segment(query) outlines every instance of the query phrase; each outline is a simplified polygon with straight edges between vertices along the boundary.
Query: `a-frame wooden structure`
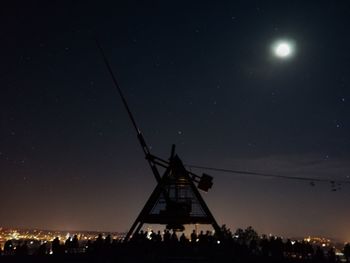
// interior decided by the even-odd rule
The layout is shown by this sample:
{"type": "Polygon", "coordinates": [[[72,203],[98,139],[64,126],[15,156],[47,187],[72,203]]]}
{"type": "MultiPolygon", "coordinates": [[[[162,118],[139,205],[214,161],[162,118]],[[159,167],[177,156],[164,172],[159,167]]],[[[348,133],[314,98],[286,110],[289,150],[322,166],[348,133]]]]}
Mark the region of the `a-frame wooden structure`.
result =
{"type": "Polygon", "coordinates": [[[168,161],[152,156],[152,162],[157,166],[165,167],[165,172],[158,182],[154,190],[124,239],[128,240],[134,233],[138,233],[144,224],[165,224],[167,229],[171,229],[175,231],[180,231],[184,230],[184,225],[189,224],[208,224],[212,225],[217,235],[221,234],[220,228],[201,195],[198,188],[206,192],[212,185],[212,177],[205,174],[200,177],[186,170],[180,158],[174,154],[175,145],[168,161]],[[198,182],[198,186],[194,185],[198,182]]]}

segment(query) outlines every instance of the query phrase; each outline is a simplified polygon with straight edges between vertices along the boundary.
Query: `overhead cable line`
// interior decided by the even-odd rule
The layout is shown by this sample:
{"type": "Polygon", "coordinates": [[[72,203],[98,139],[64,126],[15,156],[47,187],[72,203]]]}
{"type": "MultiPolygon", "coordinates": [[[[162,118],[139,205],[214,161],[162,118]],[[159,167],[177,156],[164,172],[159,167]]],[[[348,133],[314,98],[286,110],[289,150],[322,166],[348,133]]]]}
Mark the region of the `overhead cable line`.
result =
{"type": "Polygon", "coordinates": [[[292,176],[273,174],[267,173],[251,172],[242,170],[238,170],[219,168],[203,166],[194,165],[186,164],[187,167],[192,168],[198,169],[209,170],[213,171],[220,172],[235,174],[247,175],[265,177],[282,179],[291,180],[307,181],[311,183],[318,182],[324,182],[331,183],[333,188],[334,187],[338,184],[350,184],[350,181],[340,180],[336,180],[320,178],[303,177],[299,176],[292,176]]]}

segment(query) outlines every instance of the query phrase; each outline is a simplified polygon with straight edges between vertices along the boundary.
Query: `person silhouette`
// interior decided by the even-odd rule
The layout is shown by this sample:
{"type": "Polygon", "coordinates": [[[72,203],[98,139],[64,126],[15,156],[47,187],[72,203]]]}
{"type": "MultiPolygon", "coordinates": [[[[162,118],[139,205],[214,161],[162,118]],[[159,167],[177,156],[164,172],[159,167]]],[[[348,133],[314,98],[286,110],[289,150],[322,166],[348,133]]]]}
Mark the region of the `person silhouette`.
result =
{"type": "Polygon", "coordinates": [[[161,233],[162,232],[158,231],[156,237],[156,242],[159,243],[163,240],[162,239],[161,233]]]}
{"type": "Polygon", "coordinates": [[[56,237],[52,242],[51,246],[52,248],[52,252],[55,256],[55,254],[59,254],[60,252],[60,242],[58,237],[56,237]]]}
{"type": "Polygon", "coordinates": [[[336,261],[336,256],[335,252],[333,248],[330,248],[327,252],[327,254],[328,262],[332,263],[336,261]]]}
{"type": "Polygon", "coordinates": [[[147,238],[147,232],[142,230],[140,232],[140,240],[141,242],[145,242],[147,238]]]}
{"type": "Polygon", "coordinates": [[[314,257],[314,259],[316,262],[320,262],[324,261],[324,253],[320,246],[317,246],[316,249],[314,257]]]}
{"type": "Polygon", "coordinates": [[[188,241],[184,233],[182,233],[182,235],[180,237],[180,243],[184,245],[187,244],[187,240],[188,241]]]}
{"type": "Polygon", "coordinates": [[[173,230],[173,232],[171,236],[171,240],[173,243],[177,243],[178,242],[178,238],[176,234],[176,231],[173,230]]]}
{"type": "Polygon", "coordinates": [[[109,233],[105,239],[105,243],[104,241],[105,245],[105,247],[108,248],[110,247],[112,242],[112,238],[110,234],[109,233]]]}
{"type": "Polygon", "coordinates": [[[15,248],[14,253],[15,251],[15,255],[22,256],[26,255],[28,254],[28,250],[27,241],[24,241],[23,245],[21,241],[19,241],[19,242],[15,248]]]}
{"type": "Polygon", "coordinates": [[[195,243],[197,240],[197,235],[195,230],[193,230],[190,237],[191,242],[195,243]]]}
{"type": "Polygon", "coordinates": [[[88,254],[92,254],[93,252],[93,245],[90,239],[89,239],[86,244],[85,249],[85,250],[88,254]]]}
{"type": "Polygon", "coordinates": [[[200,231],[200,233],[198,237],[199,241],[199,243],[203,243],[205,241],[205,237],[203,231],[200,231]]]}
{"type": "Polygon", "coordinates": [[[152,242],[156,242],[157,241],[156,238],[157,234],[152,230],[151,229],[150,237],[152,242]]]}
{"type": "Polygon", "coordinates": [[[24,243],[21,247],[21,255],[28,255],[28,246],[27,241],[24,241],[24,243]]]}
{"type": "Polygon", "coordinates": [[[72,240],[71,242],[72,252],[74,253],[78,253],[79,245],[78,236],[76,235],[74,235],[72,240]]]}
{"type": "Polygon", "coordinates": [[[350,243],[348,243],[344,246],[343,253],[344,251],[344,255],[349,262],[350,260],[350,243]]]}
{"type": "Polygon", "coordinates": [[[14,246],[11,240],[7,240],[4,245],[4,254],[7,255],[12,255],[14,250],[14,246]]]}
{"type": "Polygon", "coordinates": [[[46,255],[47,253],[47,244],[48,243],[44,242],[39,246],[38,251],[38,255],[46,255]]]}
{"type": "Polygon", "coordinates": [[[167,230],[165,230],[163,238],[165,243],[168,243],[170,241],[171,237],[171,235],[169,231],[167,230]]]}
{"type": "Polygon", "coordinates": [[[99,234],[94,243],[95,250],[97,251],[101,251],[101,250],[103,247],[104,241],[102,235],[103,234],[99,234]]]}
{"type": "Polygon", "coordinates": [[[66,240],[64,246],[65,244],[65,250],[67,253],[71,253],[72,244],[71,237],[68,237],[66,240]]]}

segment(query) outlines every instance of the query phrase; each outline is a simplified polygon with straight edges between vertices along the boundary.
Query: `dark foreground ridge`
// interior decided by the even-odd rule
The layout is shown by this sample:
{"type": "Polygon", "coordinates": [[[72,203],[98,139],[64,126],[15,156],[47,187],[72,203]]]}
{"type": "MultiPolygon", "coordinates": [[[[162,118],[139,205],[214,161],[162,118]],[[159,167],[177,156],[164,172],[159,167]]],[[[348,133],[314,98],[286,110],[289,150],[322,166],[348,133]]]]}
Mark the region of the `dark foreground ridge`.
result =
{"type": "Polygon", "coordinates": [[[113,239],[109,235],[104,238],[101,234],[93,241],[79,242],[77,235],[67,239],[63,245],[58,238],[49,243],[42,243],[34,253],[29,253],[27,242],[20,242],[15,246],[11,241],[7,241],[4,247],[4,251],[0,251],[0,262],[108,262],[222,262],[287,262],[311,262],[350,262],[350,245],[346,244],[341,253],[336,253],[333,248],[323,249],[319,246],[314,246],[310,243],[305,241],[294,241],[288,240],[284,241],[278,237],[259,237],[255,231],[251,228],[236,231],[234,235],[228,230],[223,227],[224,236],[219,239],[208,231],[197,235],[194,230],[188,239],[183,233],[179,238],[175,232],[165,231],[163,235],[159,232],[141,232],[133,236],[129,242],[113,239]]]}

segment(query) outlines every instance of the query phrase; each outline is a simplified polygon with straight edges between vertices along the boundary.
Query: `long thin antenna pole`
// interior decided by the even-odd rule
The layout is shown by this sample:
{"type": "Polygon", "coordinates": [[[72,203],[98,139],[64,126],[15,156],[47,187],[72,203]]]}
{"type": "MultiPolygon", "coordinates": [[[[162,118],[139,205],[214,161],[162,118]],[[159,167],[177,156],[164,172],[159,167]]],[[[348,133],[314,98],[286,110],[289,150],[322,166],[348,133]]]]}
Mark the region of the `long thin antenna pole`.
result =
{"type": "Polygon", "coordinates": [[[104,52],[97,39],[96,40],[96,44],[102,56],[108,70],[111,76],[115,86],[120,96],[128,114],[135,129],[138,135],[139,133],[140,135],[140,131],[132,114],[126,100],[124,95],[113,72],[111,67],[106,56],[105,56],[104,52]]]}
{"type": "Polygon", "coordinates": [[[145,155],[158,182],[160,182],[161,178],[156,166],[155,165],[152,161],[151,154],[149,148],[146,143],[143,136],[138,127],[130,109],[128,105],[124,95],[122,91],[114,74],[106,56],[102,48],[97,39],[98,38],[95,38],[96,44],[102,56],[106,66],[112,78],[114,84],[120,96],[133,125],[137,133],[137,136],[145,155]]]}

